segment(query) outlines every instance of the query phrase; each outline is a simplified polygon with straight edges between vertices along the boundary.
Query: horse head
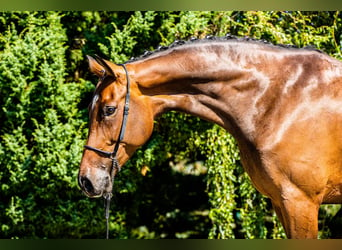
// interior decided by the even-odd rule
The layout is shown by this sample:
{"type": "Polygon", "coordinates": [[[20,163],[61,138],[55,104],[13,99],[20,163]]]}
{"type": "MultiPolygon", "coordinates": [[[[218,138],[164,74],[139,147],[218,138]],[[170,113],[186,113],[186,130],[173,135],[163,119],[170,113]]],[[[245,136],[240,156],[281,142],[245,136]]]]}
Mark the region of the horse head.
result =
{"type": "Polygon", "coordinates": [[[88,56],[90,71],[99,77],[91,104],[89,106],[89,130],[87,142],[83,154],[79,171],[78,181],[81,188],[88,197],[99,197],[111,193],[112,189],[112,181],[117,171],[130,157],[134,153],[136,149],[147,141],[151,134],[153,129],[153,114],[149,100],[144,97],[140,92],[134,80],[134,72],[129,72],[125,65],[118,65],[98,57],[95,58],[88,56]]]}

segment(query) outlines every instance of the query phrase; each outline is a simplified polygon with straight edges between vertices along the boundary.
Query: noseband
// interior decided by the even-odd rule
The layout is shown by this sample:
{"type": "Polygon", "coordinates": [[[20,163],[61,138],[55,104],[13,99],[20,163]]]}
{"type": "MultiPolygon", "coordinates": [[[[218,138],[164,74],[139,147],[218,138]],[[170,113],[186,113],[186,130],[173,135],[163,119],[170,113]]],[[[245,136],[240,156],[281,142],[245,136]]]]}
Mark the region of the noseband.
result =
{"type": "MultiPolygon", "coordinates": [[[[116,173],[120,171],[121,167],[117,159],[117,154],[119,147],[119,146],[122,141],[123,140],[126,128],[127,120],[129,112],[130,94],[130,80],[126,66],[123,64],[118,64],[124,68],[126,76],[127,86],[126,94],[125,99],[125,103],[123,113],[123,118],[118,138],[116,141],[115,146],[112,152],[101,150],[97,148],[87,145],[84,146],[85,149],[93,151],[100,155],[104,157],[109,158],[113,161],[111,166],[110,173],[112,184],[112,189],[113,187],[114,177],[116,173]]],[[[112,192],[107,194],[106,195],[105,193],[104,198],[106,202],[105,204],[106,210],[105,209],[106,226],[107,227],[106,234],[106,239],[110,238],[109,237],[109,211],[112,192]]]]}

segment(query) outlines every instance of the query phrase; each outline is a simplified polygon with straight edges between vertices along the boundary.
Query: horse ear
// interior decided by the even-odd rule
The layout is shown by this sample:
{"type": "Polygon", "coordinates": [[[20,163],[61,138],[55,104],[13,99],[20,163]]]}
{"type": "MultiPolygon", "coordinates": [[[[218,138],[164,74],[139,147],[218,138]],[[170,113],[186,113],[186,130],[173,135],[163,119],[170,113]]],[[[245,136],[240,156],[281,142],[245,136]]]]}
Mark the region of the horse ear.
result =
{"type": "Polygon", "coordinates": [[[95,54],[95,58],[92,57],[88,55],[87,56],[89,63],[89,67],[91,72],[101,78],[103,78],[108,75],[115,77],[115,75],[113,71],[109,65],[107,64],[105,60],[100,57],[96,55],[95,54]]]}
{"type": "Polygon", "coordinates": [[[87,56],[88,61],[89,65],[89,68],[91,72],[99,77],[104,77],[106,73],[105,70],[105,68],[96,61],[98,60],[96,60],[92,57],[88,55],[87,56]]]}

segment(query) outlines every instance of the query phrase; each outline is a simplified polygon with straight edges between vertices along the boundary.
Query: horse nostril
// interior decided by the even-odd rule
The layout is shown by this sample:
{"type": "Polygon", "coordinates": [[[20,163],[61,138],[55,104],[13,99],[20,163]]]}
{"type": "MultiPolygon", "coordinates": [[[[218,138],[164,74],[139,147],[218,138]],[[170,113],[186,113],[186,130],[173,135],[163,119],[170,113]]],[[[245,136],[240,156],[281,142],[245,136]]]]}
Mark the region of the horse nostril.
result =
{"type": "Polygon", "coordinates": [[[90,180],[86,177],[80,177],[80,180],[79,180],[81,188],[85,189],[83,190],[90,194],[93,193],[94,189],[94,188],[90,180]]]}

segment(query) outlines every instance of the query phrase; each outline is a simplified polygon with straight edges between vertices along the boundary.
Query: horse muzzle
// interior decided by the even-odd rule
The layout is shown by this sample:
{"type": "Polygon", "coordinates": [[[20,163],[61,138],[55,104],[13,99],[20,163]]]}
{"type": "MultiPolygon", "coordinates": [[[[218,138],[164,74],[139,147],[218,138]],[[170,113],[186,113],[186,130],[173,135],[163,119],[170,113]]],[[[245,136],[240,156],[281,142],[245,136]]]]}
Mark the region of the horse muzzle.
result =
{"type": "Polygon", "coordinates": [[[112,189],[112,185],[110,176],[107,171],[100,169],[94,169],[91,174],[82,174],[80,173],[78,177],[78,183],[80,187],[85,194],[86,195],[91,198],[97,198],[109,193],[111,193],[112,189]]]}

